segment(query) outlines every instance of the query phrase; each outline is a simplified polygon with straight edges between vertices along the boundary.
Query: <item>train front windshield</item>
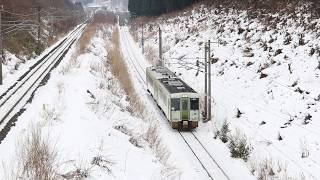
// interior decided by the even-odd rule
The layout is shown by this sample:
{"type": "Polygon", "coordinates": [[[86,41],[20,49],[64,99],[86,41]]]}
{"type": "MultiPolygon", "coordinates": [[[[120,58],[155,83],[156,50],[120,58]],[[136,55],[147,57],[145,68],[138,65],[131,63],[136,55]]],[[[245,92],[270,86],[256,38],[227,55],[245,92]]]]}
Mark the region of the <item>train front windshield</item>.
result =
{"type": "Polygon", "coordinates": [[[195,111],[195,110],[199,110],[199,99],[197,98],[191,98],[190,101],[190,110],[195,111]]]}
{"type": "Polygon", "coordinates": [[[180,111],[180,99],[178,98],[175,98],[171,99],[171,111],[180,111]]]}

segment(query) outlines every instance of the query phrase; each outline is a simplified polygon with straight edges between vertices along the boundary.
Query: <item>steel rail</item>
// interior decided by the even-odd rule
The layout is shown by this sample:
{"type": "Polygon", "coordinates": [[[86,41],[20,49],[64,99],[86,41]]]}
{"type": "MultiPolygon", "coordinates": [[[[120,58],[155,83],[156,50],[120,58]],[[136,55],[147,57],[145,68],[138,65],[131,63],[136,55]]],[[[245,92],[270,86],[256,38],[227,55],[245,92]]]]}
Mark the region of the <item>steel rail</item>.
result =
{"type": "MultiPolygon", "coordinates": [[[[24,106],[32,99],[34,93],[38,88],[41,84],[41,83],[61,61],[79,36],[84,30],[85,26],[82,26],[82,29],[77,28],[78,31],[76,31],[75,35],[70,37],[70,41],[66,42],[65,47],[61,50],[63,51],[59,52],[52,62],[47,66],[45,68],[38,76],[35,76],[36,78],[34,82],[33,82],[30,87],[29,85],[27,90],[23,92],[22,96],[19,97],[19,98],[1,119],[0,124],[2,128],[0,132],[0,144],[10,130],[11,125],[13,124],[9,123],[15,120],[13,119],[17,117],[17,113],[19,115],[24,106]],[[19,111],[12,116],[6,124],[2,127],[4,121],[8,118],[11,113],[14,113],[14,111],[24,98],[28,98],[28,100],[24,103],[22,107],[20,107],[19,111]],[[26,95],[31,93],[31,97],[26,97],[26,95]],[[32,92],[30,91],[34,89],[32,92]]],[[[23,86],[21,86],[17,89],[19,89],[23,86]]]]}

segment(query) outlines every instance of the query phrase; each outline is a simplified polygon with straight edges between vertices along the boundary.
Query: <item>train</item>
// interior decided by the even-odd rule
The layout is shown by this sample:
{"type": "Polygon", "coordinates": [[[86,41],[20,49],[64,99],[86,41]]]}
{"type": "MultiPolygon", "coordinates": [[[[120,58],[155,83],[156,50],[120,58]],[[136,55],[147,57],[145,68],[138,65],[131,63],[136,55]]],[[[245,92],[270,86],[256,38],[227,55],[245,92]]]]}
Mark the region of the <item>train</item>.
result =
{"type": "Polygon", "coordinates": [[[166,67],[158,66],[154,66],[146,68],[146,82],[147,90],[151,95],[170,123],[173,129],[193,129],[198,127],[198,123],[200,118],[200,107],[199,103],[200,95],[193,89],[166,67]]]}

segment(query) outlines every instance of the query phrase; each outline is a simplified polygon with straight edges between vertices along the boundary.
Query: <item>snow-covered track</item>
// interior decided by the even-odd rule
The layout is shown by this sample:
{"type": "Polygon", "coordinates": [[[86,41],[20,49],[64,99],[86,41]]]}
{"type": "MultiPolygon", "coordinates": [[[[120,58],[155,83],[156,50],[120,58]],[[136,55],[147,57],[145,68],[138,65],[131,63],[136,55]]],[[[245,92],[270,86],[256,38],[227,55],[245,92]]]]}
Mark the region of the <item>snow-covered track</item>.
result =
{"type": "MultiPolygon", "coordinates": [[[[179,133],[181,137],[192,153],[204,170],[208,175],[209,178],[213,180],[231,180],[229,176],[227,174],[217,162],[201,142],[197,136],[191,131],[181,132],[180,130],[179,133]]],[[[145,69],[143,69],[143,66],[138,62],[139,60],[135,55],[129,42],[129,38],[128,38],[126,33],[123,33],[123,41],[126,42],[123,47],[126,52],[129,56],[128,57],[128,63],[130,63],[135,71],[136,71],[136,75],[142,85],[146,83],[146,81],[144,77],[146,77],[145,73],[145,69]]]]}
{"type": "Polygon", "coordinates": [[[33,95],[39,86],[43,85],[49,79],[50,73],[63,59],[68,52],[71,47],[81,35],[85,28],[87,24],[80,24],[77,28],[67,35],[67,37],[63,40],[54,48],[42,58],[29,68],[29,70],[22,75],[5,93],[1,95],[0,100],[0,143],[2,142],[11,128],[14,124],[17,118],[25,109],[24,107],[27,103],[32,101],[33,95]]]}
{"type": "Polygon", "coordinates": [[[0,95],[0,107],[2,107],[8,100],[19,88],[24,83],[35,73],[49,60],[49,58],[53,56],[59,49],[61,47],[66,43],[66,40],[74,35],[74,33],[82,27],[80,26],[79,26],[75,29],[57,45],[49,52],[46,54],[34,64],[31,66],[29,68],[26,72],[19,77],[17,81],[10,86],[4,93],[0,95]]]}
{"type": "Polygon", "coordinates": [[[183,132],[179,131],[180,136],[181,136],[184,141],[188,146],[191,151],[197,159],[203,168],[207,173],[210,179],[215,180],[221,180],[225,179],[226,180],[230,180],[230,178],[227,174],[216,161],[213,157],[201,142],[196,135],[192,132],[183,132]]]}

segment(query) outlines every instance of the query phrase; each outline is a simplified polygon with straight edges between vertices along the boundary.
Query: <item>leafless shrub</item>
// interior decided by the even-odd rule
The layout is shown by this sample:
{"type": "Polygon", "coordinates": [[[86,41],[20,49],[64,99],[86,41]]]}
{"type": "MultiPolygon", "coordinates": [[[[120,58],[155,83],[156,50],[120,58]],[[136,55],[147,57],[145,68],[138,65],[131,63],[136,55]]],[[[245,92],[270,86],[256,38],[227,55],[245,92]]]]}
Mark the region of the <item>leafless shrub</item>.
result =
{"type": "Polygon", "coordinates": [[[86,47],[89,42],[90,44],[90,42],[92,38],[99,28],[101,28],[102,24],[113,24],[115,21],[116,16],[112,13],[100,11],[96,13],[95,12],[93,19],[93,20],[87,27],[80,38],[78,42],[79,50],[80,54],[86,52],[86,47]]]}
{"type": "Polygon", "coordinates": [[[280,141],[284,139],[283,138],[280,133],[279,131],[278,133],[278,137],[276,138],[280,141]]]}
{"type": "Polygon", "coordinates": [[[255,54],[251,51],[254,50],[250,47],[245,47],[243,50],[243,56],[246,57],[253,57],[254,55],[255,54]]]}
{"type": "Polygon", "coordinates": [[[88,43],[90,43],[91,40],[95,33],[96,33],[97,29],[97,24],[95,24],[91,23],[91,24],[87,26],[87,27],[81,36],[77,44],[78,44],[78,52],[81,54],[86,52],[86,47],[88,43]]]}
{"type": "Polygon", "coordinates": [[[306,44],[305,40],[304,39],[304,34],[299,34],[299,45],[302,46],[306,44]]]}
{"type": "Polygon", "coordinates": [[[240,118],[243,113],[244,112],[241,112],[237,107],[236,118],[240,118]]]}
{"type": "Polygon", "coordinates": [[[109,173],[113,172],[111,170],[111,165],[115,164],[101,155],[99,156],[94,157],[91,163],[93,165],[95,165],[102,168],[108,172],[109,173]]]}
{"type": "Polygon", "coordinates": [[[150,124],[145,134],[145,138],[148,143],[149,143],[150,147],[155,153],[157,157],[158,157],[160,161],[165,167],[162,169],[161,174],[162,178],[165,179],[176,179],[181,174],[177,168],[168,162],[168,160],[170,156],[170,152],[162,142],[161,138],[159,137],[159,133],[158,128],[159,126],[152,121],[150,119],[150,124]]]}
{"type": "Polygon", "coordinates": [[[140,148],[143,147],[143,146],[140,141],[139,137],[137,137],[131,136],[129,140],[130,143],[136,147],[140,148]]]}
{"type": "Polygon", "coordinates": [[[48,139],[42,137],[41,129],[37,128],[32,128],[30,135],[24,139],[22,144],[19,144],[18,159],[18,165],[17,172],[15,172],[15,176],[19,179],[50,180],[55,180],[60,178],[57,171],[57,153],[54,147],[52,147],[52,142],[48,139]]]}
{"type": "Polygon", "coordinates": [[[316,69],[320,70],[320,61],[318,61],[318,67],[317,65],[316,69]]]}
{"type": "Polygon", "coordinates": [[[309,157],[310,153],[308,144],[306,140],[302,140],[301,142],[300,140],[301,154],[301,158],[305,158],[309,157]]]}
{"type": "MultiPolygon", "coordinates": [[[[263,180],[282,179],[287,180],[296,179],[294,178],[289,176],[287,172],[287,166],[280,161],[279,160],[275,163],[273,160],[268,158],[263,160],[259,162],[255,159],[251,158],[250,161],[250,165],[252,169],[252,173],[256,175],[258,180],[263,180]]],[[[303,173],[301,173],[301,177],[300,179],[304,179],[306,178],[301,178],[303,177],[303,173]]]]}
{"type": "Polygon", "coordinates": [[[268,180],[275,175],[274,168],[273,170],[273,165],[271,160],[264,160],[260,165],[258,173],[258,179],[261,180],[268,180]]]}
{"type": "Polygon", "coordinates": [[[45,122],[56,121],[60,119],[61,114],[58,109],[54,106],[51,106],[47,104],[43,104],[42,107],[41,117],[43,118],[45,122]]]}
{"type": "Polygon", "coordinates": [[[267,51],[269,47],[268,46],[267,42],[266,41],[262,41],[261,43],[261,47],[262,47],[264,51],[267,51]]]}
{"type": "Polygon", "coordinates": [[[304,117],[303,124],[306,125],[310,123],[311,120],[312,122],[312,117],[309,113],[304,117]]]}
{"type": "Polygon", "coordinates": [[[270,67],[270,64],[268,63],[263,63],[265,64],[260,64],[259,68],[257,72],[257,73],[261,73],[262,71],[270,67]]]}
{"type": "Polygon", "coordinates": [[[275,52],[274,56],[276,56],[282,53],[282,49],[277,49],[275,52]]]}
{"type": "Polygon", "coordinates": [[[292,36],[288,33],[286,33],[285,40],[284,41],[284,45],[289,45],[290,44],[292,40],[292,36]]]}
{"type": "Polygon", "coordinates": [[[158,126],[155,124],[151,124],[148,129],[145,135],[145,138],[148,143],[149,143],[151,148],[155,151],[156,155],[160,160],[163,164],[166,164],[168,159],[170,155],[170,153],[167,149],[163,144],[161,141],[161,138],[159,137],[158,126]]]}
{"type": "Polygon", "coordinates": [[[65,74],[69,73],[72,68],[80,66],[79,65],[79,63],[77,59],[79,55],[79,52],[77,52],[73,54],[72,55],[69,61],[59,69],[59,73],[63,74],[61,75],[67,75],[65,74]]]}
{"type": "Polygon", "coordinates": [[[151,47],[153,46],[147,45],[145,48],[145,53],[146,57],[150,64],[155,65],[157,65],[158,59],[157,54],[156,56],[156,52],[154,48],[151,47]]]}
{"type": "Polygon", "coordinates": [[[80,180],[90,177],[91,169],[94,167],[92,166],[93,167],[88,167],[84,168],[80,166],[76,166],[76,169],[67,173],[61,175],[62,178],[63,176],[63,178],[68,180],[71,179],[76,180],[80,180]]]}

